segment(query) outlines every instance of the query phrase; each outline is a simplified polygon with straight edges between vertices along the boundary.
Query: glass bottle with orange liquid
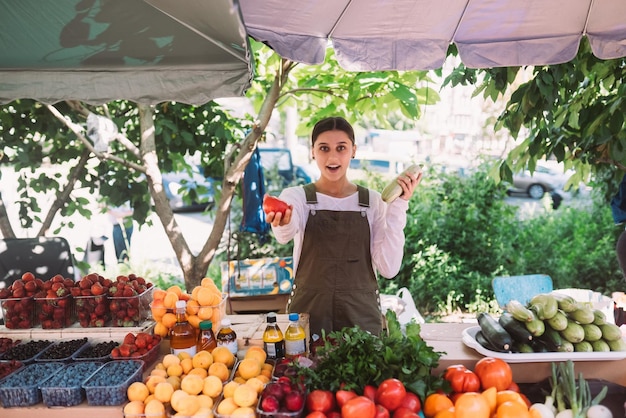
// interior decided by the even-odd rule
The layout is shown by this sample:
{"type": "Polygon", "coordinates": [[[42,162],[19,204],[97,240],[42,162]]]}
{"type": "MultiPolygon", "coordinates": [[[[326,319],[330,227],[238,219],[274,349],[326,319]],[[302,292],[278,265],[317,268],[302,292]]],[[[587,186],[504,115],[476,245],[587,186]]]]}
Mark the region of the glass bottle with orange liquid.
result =
{"type": "Polygon", "coordinates": [[[176,322],[169,333],[170,341],[170,353],[177,355],[180,353],[185,352],[192,356],[196,354],[197,350],[196,337],[196,333],[195,328],[187,321],[186,312],[186,301],[182,300],[176,301],[176,322]]]}
{"type": "Polygon", "coordinates": [[[197,345],[197,351],[205,351],[212,352],[217,346],[217,341],[212,328],[212,321],[208,320],[200,321],[199,327],[199,331],[197,345]]]}

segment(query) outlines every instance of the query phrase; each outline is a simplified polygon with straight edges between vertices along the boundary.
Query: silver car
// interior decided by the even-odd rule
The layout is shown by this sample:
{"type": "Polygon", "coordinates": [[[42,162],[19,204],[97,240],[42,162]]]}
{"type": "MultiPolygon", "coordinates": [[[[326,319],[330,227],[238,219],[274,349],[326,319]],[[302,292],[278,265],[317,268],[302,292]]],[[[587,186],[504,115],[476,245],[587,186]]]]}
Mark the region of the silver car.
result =
{"type": "Polygon", "coordinates": [[[524,193],[534,199],[541,199],[546,192],[551,192],[562,189],[571,174],[570,172],[559,171],[558,167],[553,168],[547,165],[542,165],[538,164],[532,174],[527,170],[513,175],[513,184],[509,189],[509,193],[524,193]]]}

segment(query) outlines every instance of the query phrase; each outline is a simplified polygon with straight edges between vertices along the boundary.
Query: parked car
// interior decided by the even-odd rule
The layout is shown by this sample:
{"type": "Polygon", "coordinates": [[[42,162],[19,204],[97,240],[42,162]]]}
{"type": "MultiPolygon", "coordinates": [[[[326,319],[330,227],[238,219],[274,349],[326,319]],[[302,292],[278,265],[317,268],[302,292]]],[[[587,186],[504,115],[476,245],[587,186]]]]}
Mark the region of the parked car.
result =
{"type": "Polygon", "coordinates": [[[194,166],[190,174],[186,171],[165,173],[162,175],[165,192],[169,200],[170,206],[175,213],[182,212],[201,212],[212,208],[215,204],[215,195],[214,180],[206,177],[194,166]]]}
{"type": "Polygon", "coordinates": [[[534,199],[541,199],[545,193],[553,193],[557,191],[562,190],[568,179],[572,174],[571,172],[564,172],[557,164],[553,165],[545,164],[538,164],[532,174],[528,169],[513,175],[513,185],[508,189],[509,193],[524,193],[534,199]]]}
{"type": "Polygon", "coordinates": [[[264,170],[264,175],[269,189],[277,191],[289,186],[306,184],[312,181],[311,177],[304,168],[293,164],[292,154],[290,150],[286,148],[259,148],[260,158],[260,163],[264,170]]]}

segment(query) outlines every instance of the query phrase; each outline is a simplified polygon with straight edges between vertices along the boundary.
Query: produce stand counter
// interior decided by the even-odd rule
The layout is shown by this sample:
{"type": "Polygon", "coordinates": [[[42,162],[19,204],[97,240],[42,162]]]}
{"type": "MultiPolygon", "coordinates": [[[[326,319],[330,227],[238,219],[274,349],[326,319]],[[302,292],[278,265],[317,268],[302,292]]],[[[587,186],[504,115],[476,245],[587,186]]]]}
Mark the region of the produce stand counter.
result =
{"type": "MultiPolygon", "coordinates": [[[[427,323],[421,325],[421,336],[435,351],[447,353],[440,358],[439,367],[432,372],[439,373],[449,366],[455,364],[462,364],[469,368],[473,367],[483,356],[465,345],[462,341],[462,334],[465,329],[476,325],[476,323],[427,323]]],[[[37,416],[44,416],[48,418],[82,418],[87,416],[95,418],[123,418],[122,405],[116,406],[90,406],[85,401],[80,405],[69,407],[48,408],[42,403],[31,407],[19,408],[2,408],[0,414],[4,418],[29,418],[37,416]]],[[[584,361],[575,363],[576,373],[583,373],[586,379],[600,379],[610,381],[622,385],[626,385],[626,359],[611,361],[584,361]]],[[[264,315],[228,315],[238,336],[240,349],[245,350],[247,346],[256,345],[261,347],[262,343],[261,335],[265,327],[264,315]]],[[[551,375],[551,362],[534,362],[530,363],[511,363],[514,378],[517,383],[532,383],[540,381],[551,375]]],[[[278,324],[285,330],[288,322],[287,315],[278,315],[278,324]]],[[[12,333],[0,328],[0,336],[15,338],[12,333]]],[[[161,346],[161,351],[164,355],[168,350],[168,344],[166,340],[161,346]]],[[[89,329],[85,329],[83,336],[91,337],[89,329]]],[[[135,329],[123,329],[124,334],[135,329]]]]}

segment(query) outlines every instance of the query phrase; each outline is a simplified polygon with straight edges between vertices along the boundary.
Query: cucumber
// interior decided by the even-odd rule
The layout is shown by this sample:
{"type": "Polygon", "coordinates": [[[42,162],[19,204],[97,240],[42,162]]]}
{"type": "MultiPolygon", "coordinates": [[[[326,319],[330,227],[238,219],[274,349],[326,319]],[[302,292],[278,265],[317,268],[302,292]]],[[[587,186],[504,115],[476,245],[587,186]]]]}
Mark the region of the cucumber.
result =
{"type": "Polygon", "coordinates": [[[558,304],[557,299],[553,296],[549,294],[544,293],[536,295],[531,298],[529,308],[534,311],[539,319],[544,320],[552,318],[556,314],[558,310],[558,304]]]}
{"type": "Polygon", "coordinates": [[[574,345],[570,342],[564,339],[563,338],[562,343],[558,350],[560,352],[574,352],[574,345]]]}
{"type": "Polygon", "coordinates": [[[592,352],[593,348],[590,342],[586,341],[582,341],[578,343],[574,343],[574,351],[577,352],[592,352]]]}
{"type": "Polygon", "coordinates": [[[599,340],[591,342],[593,349],[594,352],[607,352],[611,351],[609,344],[605,341],[605,340],[601,339],[599,340]]]}
{"type": "Polygon", "coordinates": [[[622,338],[621,329],[616,325],[611,323],[607,323],[600,326],[602,333],[602,338],[608,341],[613,341],[618,340],[622,338]]]}
{"type": "Polygon", "coordinates": [[[606,316],[603,311],[596,309],[593,311],[594,315],[594,319],[593,324],[600,326],[606,323],[606,316]]]}
{"type": "Polygon", "coordinates": [[[558,331],[562,331],[567,327],[568,321],[566,314],[562,311],[558,310],[556,314],[551,318],[547,320],[546,319],[547,326],[548,325],[553,329],[558,331]]]}
{"type": "Polygon", "coordinates": [[[514,318],[522,322],[529,322],[536,319],[534,312],[527,308],[520,302],[513,299],[508,302],[506,306],[506,310],[512,314],[514,318]]]}
{"type": "Polygon", "coordinates": [[[595,320],[595,316],[593,310],[589,306],[581,304],[578,309],[568,313],[567,315],[569,318],[574,320],[581,324],[591,324],[595,320]]]}
{"type": "Polygon", "coordinates": [[[544,321],[541,320],[537,318],[532,321],[524,323],[527,329],[533,336],[534,337],[540,337],[545,331],[545,325],[544,321]]]}
{"type": "Polygon", "coordinates": [[[583,341],[585,335],[584,330],[581,325],[569,319],[567,328],[561,332],[561,336],[568,341],[575,344],[583,341]]]}
{"type": "Polygon", "coordinates": [[[592,342],[599,340],[602,338],[602,332],[600,328],[596,325],[592,323],[593,324],[583,324],[582,326],[584,330],[584,335],[585,335],[584,339],[587,341],[592,342]]]}
{"type": "Polygon", "coordinates": [[[509,333],[514,340],[519,342],[526,343],[532,340],[533,338],[532,334],[526,328],[523,323],[514,318],[512,314],[508,312],[503,312],[498,321],[503,328],[509,333]]]}
{"type": "Polygon", "coordinates": [[[558,331],[554,330],[550,326],[546,326],[545,331],[539,338],[544,342],[546,346],[550,351],[557,352],[561,346],[563,340],[558,331]]]}
{"type": "Polygon", "coordinates": [[[609,341],[607,342],[609,346],[611,351],[626,351],[626,342],[621,337],[620,339],[609,341]]]}
{"type": "Polygon", "coordinates": [[[500,351],[508,351],[511,349],[513,342],[510,335],[490,314],[483,312],[477,316],[477,320],[483,335],[489,343],[500,351]]]}
{"type": "Polygon", "coordinates": [[[497,348],[491,345],[491,344],[485,337],[482,332],[480,330],[476,333],[475,337],[476,341],[484,348],[491,351],[498,352],[507,352],[503,350],[500,350],[497,348]]]}
{"type": "Polygon", "coordinates": [[[530,341],[528,342],[524,342],[514,341],[513,350],[513,352],[522,353],[534,353],[534,350],[530,343],[530,341]]]}

